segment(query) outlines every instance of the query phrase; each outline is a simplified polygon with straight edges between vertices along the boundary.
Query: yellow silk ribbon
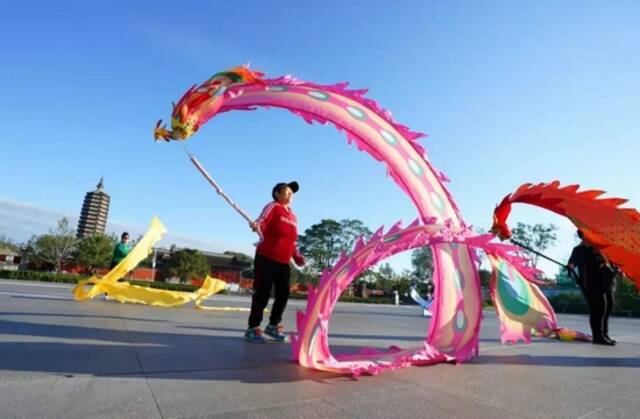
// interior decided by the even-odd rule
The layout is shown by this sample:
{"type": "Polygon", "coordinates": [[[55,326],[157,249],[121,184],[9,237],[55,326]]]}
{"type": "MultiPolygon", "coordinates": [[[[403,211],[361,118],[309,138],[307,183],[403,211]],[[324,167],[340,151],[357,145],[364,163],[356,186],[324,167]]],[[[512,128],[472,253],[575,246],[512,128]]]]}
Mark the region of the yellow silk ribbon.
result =
{"type": "Polygon", "coordinates": [[[156,289],[143,286],[133,285],[127,282],[117,282],[153,252],[153,247],[167,230],[157,217],[153,217],[149,230],[124,259],[102,278],[94,276],[86,280],[79,281],[78,285],[73,290],[74,298],[78,301],[87,301],[98,295],[106,293],[110,299],[123,303],[131,303],[144,304],[159,307],[175,307],[193,301],[197,309],[224,311],[249,311],[249,308],[235,307],[209,307],[201,305],[208,298],[226,288],[226,283],[219,279],[207,276],[201,287],[193,292],[184,292],[156,289]],[[86,286],[91,286],[87,291],[86,286]]]}

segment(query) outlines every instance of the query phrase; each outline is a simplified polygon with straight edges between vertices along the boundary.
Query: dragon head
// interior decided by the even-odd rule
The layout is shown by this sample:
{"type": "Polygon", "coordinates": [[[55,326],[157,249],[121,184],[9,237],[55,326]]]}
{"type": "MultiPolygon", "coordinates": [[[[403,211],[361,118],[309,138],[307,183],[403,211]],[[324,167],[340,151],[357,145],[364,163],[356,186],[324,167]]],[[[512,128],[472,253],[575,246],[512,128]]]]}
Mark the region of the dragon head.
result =
{"type": "Polygon", "coordinates": [[[493,216],[493,223],[490,232],[496,235],[503,241],[511,238],[512,234],[509,227],[506,222],[506,220],[511,210],[511,205],[509,201],[510,195],[507,195],[499,205],[495,208],[493,216]]]}
{"type": "Polygon", "coordinates": [[[204,123],[216,114],[224,102],[226,92],[231,86],[248,83],[261,83],[263,73],[249,70],[247,66],[240,66],[227,71],[217,73],[200,85],[194,86],[188,90],[173,108],[171,123],[171,130],[166,129],[166,125],[162,125],[162,120],[158,121],[154,129],[154,137],[155,141],[162,139],[166,141],[175,140],[185,140],[198,131],[200,125],[204,123]]]}

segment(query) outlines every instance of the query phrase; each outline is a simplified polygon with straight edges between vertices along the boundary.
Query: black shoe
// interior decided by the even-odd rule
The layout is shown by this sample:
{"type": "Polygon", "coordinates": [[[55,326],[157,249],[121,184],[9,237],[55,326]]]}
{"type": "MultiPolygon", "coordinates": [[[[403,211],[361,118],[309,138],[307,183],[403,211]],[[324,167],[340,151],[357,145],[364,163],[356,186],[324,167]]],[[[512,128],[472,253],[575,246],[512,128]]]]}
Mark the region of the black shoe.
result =
{"type": "Polygon", "coordinates": [[[593,344],[601,345],[606,346],[616,346],[614,345],[616,344],[611,341],[607,340],[602,336],[598,337],[594,337],[592,341],[593,344]]]}
{"type": "Polygon", "coordinates": [[[604,333],[603,335],[604,339],[609,341],[613,343],[614,345],[618,342],[616,340],[611,338],[607,333],[604,333]]]}

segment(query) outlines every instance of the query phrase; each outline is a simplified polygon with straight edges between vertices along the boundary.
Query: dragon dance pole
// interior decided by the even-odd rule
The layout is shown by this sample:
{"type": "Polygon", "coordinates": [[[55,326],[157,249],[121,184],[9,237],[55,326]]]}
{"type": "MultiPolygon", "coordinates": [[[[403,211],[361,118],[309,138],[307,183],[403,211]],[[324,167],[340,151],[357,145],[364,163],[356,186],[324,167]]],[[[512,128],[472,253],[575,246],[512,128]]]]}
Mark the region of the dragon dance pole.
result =
{"type": "MultiPolygon", "coordinates": [[[[218,184],[211,176],[197,159],[196,157],[191,154],[192,153],[187,152],[190,160],[193,164],[203,176],[213,187],[220,196],[239,214],[250,224],[254,223],[250,216],[231,199],[222,189],[218,184]]],[[[258,229],[257,234],[262,238],[261,232],[258,229]]]]}
{"type": "MultiPolygon", "coordinates": [[[[211,176],[197,159],[197,158],[187,151],[185,146],[185,151],[189,157],[190,160],[193,164],[203,176],[214,188],[219,195],[250,224],[254,223],[250,216],[231,199],[222,189],[218,184],[211,176]]],[[[256,232],[260,238],[261,242],[263,238],[261,231],[258,229],[256,232]]],[[[296,270],[301,271],[301,268],[296,265],[297,264],[292,264],[296,270]]]]}
{"type": "Polygon", "coordinates": [[[541,257],[560,266],[561,267],[566,268],[568,267],[564,264],[535,250],[528,246],[512,238],[509,240],[514,244],[541,257]]]}

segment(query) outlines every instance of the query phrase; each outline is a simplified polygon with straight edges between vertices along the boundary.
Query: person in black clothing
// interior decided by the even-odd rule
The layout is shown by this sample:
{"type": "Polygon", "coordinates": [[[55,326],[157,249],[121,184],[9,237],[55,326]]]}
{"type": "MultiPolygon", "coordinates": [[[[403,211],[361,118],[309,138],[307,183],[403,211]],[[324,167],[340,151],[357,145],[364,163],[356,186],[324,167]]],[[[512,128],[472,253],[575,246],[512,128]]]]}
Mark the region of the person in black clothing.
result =
{"type": "Polygon", "coordinates": [[[614,303],[613,292],[615,284],[616,269],[611,267],[597,250],[584,240],[582,232],[578,230],[578,235],[582,242],[573,249],[568,265],[569,273],[576,281],[587,301],[590,311],[590,324],[594,344],[613,346],[617,342],[608,336],[608,322],[614,303]]]}

